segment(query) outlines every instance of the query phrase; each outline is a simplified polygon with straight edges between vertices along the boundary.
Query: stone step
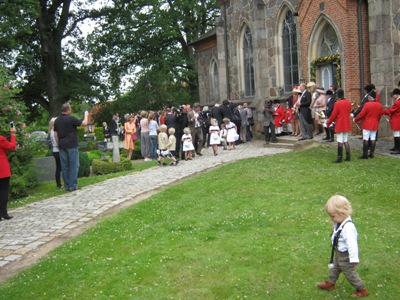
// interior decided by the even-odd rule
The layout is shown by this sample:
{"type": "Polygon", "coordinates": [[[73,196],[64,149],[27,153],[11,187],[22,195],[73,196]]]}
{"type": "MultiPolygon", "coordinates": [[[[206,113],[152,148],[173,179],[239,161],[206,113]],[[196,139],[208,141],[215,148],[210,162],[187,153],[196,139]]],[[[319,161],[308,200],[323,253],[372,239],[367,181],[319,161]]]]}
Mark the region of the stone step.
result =
{"type": "Polygon", "coordinates": [[[278,143],[274,143],[264,144],[264,147],[274,148],[287,149],[294,149],[295,145],[294,143],[286,143],[278,141],[278,143]]]}

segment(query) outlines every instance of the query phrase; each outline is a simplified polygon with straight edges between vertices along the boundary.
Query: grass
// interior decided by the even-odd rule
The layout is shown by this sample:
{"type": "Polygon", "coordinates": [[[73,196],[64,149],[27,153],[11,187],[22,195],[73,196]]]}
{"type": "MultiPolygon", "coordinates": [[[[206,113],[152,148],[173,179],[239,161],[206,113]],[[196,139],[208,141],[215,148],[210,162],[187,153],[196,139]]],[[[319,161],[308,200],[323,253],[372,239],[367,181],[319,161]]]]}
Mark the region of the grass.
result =
{"type": "Polygon", "coordinates": [[[370,292],[370,299],[398,299],[400,275],[397,270],[399,259],[400,232],[398,175],[400,167],[397,160],[388,157],[378,156],[372,160],[354,160],[350,163],[334,164],[335,148],[319,147],[308,150],[240,161],[192,178],[162,191],[149,199],[102,220],[99,224],[55,250],[33,267],[21,273],[0,286],[0,294],[5,299],[243,299],[349,299],[353,289],[342,276],[334,293],[316,289],[316,283],[327,279],[330,250],[330,221],[323,207],[328,198],[335,193],[344,194],[353,204],[353,218],[358,230],[361,263],[357,269],[370,292]]]}
{"type": "MultiPolygon", "coordinates": [[[[61,189],[57,189],[55,181],[48,181],[44,182],[40,182],[33,188],[29,190],[29,196],[14,200],[10,201],[8,204],[8,208],[14,208],[55,196],[67,193],[66,191],[61,189]]],[[[101,182],[109,179],[144,170],[145,169],[156,166],[156,162],[143,162],[143,160],[133,161],[134,169],[132,170],[121,172],[95,176],[78,178],[78,183],[79,187],[83,187],[101,182]]]]}

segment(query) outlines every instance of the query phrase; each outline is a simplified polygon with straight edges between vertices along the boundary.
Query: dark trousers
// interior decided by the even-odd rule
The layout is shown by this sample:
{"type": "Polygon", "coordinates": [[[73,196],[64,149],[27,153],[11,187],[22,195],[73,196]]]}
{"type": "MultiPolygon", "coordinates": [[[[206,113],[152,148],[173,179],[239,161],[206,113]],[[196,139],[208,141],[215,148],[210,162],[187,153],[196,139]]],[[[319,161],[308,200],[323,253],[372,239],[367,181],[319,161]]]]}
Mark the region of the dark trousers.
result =
{"type": "Polygon", "coordinates": [[[7,213],[7,207],[9,195],[10,187],[10,177],[5,177],[7,178],[1,178],[0,181],[0,215],[6,215],[7,213]]]}
{"type": "Polygon", "coordinates": [[[272,138],[272,142],[276,142],[277,141],[275,131],[275,125],[272,121],[269,126],[264,126],[265,142],[268,144],[271,140],[272,138]]]}
{"type": "Polygon", "coordinates": [[[61,188],[62,187],[61,180],[61,164],[59,152],[53,152],[53,157],[55,158],[56,166],[55,176],[57,187],[61,188]]]}

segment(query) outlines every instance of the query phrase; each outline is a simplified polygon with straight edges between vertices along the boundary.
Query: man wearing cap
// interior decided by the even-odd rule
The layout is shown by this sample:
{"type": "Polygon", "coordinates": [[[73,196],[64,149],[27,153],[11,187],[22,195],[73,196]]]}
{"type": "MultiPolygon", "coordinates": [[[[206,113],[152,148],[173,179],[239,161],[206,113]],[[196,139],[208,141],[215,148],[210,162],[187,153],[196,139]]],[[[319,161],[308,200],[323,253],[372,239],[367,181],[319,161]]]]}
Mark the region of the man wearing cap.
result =
{"type": "Polygon", "coordinates": [[[382,104],[375,100],[376,94],[374,90],[369,93],[368,100],[369,102],[365,103],[363,108],[354,120],[355,123],[362,121],[363,137],[363,155],[359,158],[364,159],[373,158],[376,144],[376,139],[377,133],[379,126],[379,121],[382,115],[382,104]],[[368,157],[368,153],[369,139],[370,141],[370,153],[368,157]]]}
{"type": "Polygon", "coordinates": [[[385,115],[389,115],[390,117],[390,125],[393,132],[394,140],[394,150],[389,153],[394,154],[400,154],[400,89],[397,88],[393,90],[391,94],[394,101],[393,106],[381,112],[385,115]]]}
{"type": "Polygon", "coordinates": [[[300,118],[300,128],[302,136],[299,140],[299,141],[313,138],[312,121],[311,108],[310,110],[311,100],[311,94],[307,89],[307,88],[306,84],[302,83],[301,85],[300,83],[300,91],[302,92],[300,100],[299,112],[300,118]]]}
{"type": "Polygon", "coordinates": [[[343,145],[344,145],[346,152],[346,161],[351,161],[350,152],[350,147],[348,141],[348,133],[351,129],[350,116],[351,109],[351,105],[350,101],[344,98],[344,93],[343,89],[338,89],[337,92],[338,101],[335,103],[332,114],[326,123],[327,128],[335,121],[335,131],[338,144],[338,156],[336,161],[333,162],[338,163],[342,163],[343,145]]]}
{"type": "MultiPolygon", "coordinates": [[[[371,92],[375,92],[375,85],[371,83],[367,85],[364,88],[365,95],[360,105],[356,111],[352,113],[354,118],[356,118],[363,108],[363,107],[369,100],[369,96],[371,92]]],[[[377,95],[374,97],[376,102],[379,102],[380,98],[379,99],[379,94],[375,94],[377,95]]]]}

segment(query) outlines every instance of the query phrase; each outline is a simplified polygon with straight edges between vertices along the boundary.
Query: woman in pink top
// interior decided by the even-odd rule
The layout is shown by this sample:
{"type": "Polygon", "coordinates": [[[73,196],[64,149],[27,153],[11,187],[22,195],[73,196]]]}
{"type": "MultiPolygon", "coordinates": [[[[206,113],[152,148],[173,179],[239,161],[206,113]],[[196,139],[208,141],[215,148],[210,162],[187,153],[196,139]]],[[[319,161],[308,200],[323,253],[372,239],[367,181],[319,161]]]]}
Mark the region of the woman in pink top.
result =
{"type": "Polygon", "coordinates": [[[141,131],[141,152],[142,156],[144,159],[144,161],[151,161],[150,156],[150,142],[149,125],[148,112],[142,110],[141,115],[140,125],[141,131]]]}

